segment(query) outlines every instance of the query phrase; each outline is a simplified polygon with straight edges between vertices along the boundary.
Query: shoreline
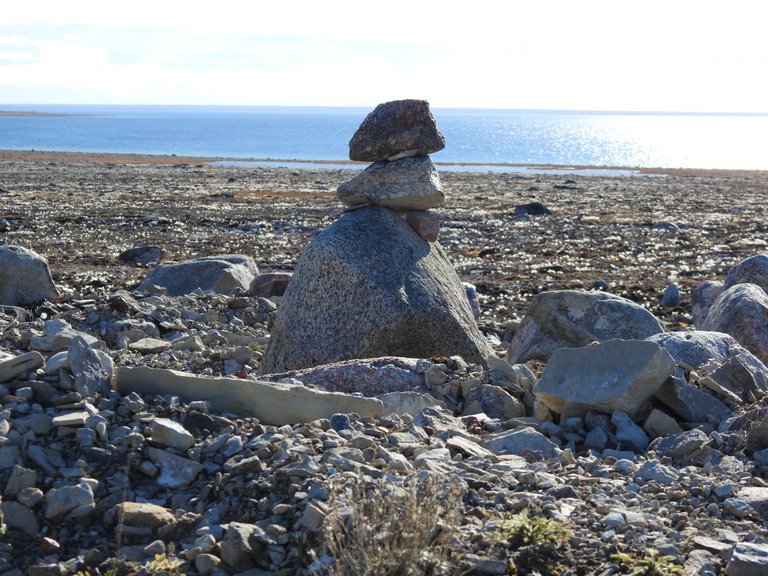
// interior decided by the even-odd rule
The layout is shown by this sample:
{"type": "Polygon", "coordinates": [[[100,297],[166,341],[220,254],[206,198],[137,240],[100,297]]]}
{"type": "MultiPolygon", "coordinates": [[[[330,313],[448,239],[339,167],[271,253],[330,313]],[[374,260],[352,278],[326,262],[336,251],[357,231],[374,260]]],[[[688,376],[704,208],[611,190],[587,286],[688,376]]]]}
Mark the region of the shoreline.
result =
{"type": "MultiPolygon", "coordinates": [[[[111,164],[146,164],[163,165],[186,164],[215,166],[224,163],[237,163],[246,166],[257,163],[261,166],[273,164],[278,168],[285,164],[309,164],[321,167],[325,165],[344,166],[354,169],[365,167],[368,163],[348,160],[253,158],[241,158],[209,156],[193,156],[134,153],[50,151],[46,150],[0,150],[0,162],[11,161],[111,164]]],[[[534,173],[543,171],[564,174],[570,173],[583,174],[588,171],[614,172],[618,175],[651,175],[717,177],[749,176],[768,179],[768,170],[697,168],[659,168],[620,166],[557,165],[549,164],[485,163],[463,162],[438,162],[434,164],[439,167],[482,168],[486,167],[518,169],[522,172],[534,173]]]]}

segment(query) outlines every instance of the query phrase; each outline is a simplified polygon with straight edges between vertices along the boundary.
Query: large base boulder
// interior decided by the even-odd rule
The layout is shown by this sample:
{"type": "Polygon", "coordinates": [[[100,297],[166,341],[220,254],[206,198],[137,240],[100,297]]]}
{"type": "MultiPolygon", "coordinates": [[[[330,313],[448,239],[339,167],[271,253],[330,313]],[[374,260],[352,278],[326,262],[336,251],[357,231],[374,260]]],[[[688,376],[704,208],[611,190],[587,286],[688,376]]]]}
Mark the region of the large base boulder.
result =
{"type": "Polygon", "coordinates": [[[462,284],[439,244],[426,242],[401,218],[389,209],[374,206],[362,208],[344,215],[316,237],[304,250],[276,315],[269,344],[261,369],[263,373],[275,373],[355,358],[374,358],[382,356],[429,357],[440,354],[459,355],[472,362],[481,362],[493,352],[477,328],[462,284]]]}
{"type": "Polygon", "coordinates": [[[47,261],[41,256],[31,250],[16,245],[2,245],[0,249],[0,305],[19,306],[28,306],[46,300],[52,300],[59,297],[58,291],[52,280],[47,261]]]}
{"type": "Polygon", "coordinates": [[[533,298],[528,311],[509,345],[507,360],[510,364],[520,363],[532,359],[547,360],[555,350],[565,347],[581,347],[596,341],[601,342],[613,339],[640,340],[664,331],[663,326],[649,311],[627,299],[607,293],[595,291],[563,290],[541,293],[533,298]]]}

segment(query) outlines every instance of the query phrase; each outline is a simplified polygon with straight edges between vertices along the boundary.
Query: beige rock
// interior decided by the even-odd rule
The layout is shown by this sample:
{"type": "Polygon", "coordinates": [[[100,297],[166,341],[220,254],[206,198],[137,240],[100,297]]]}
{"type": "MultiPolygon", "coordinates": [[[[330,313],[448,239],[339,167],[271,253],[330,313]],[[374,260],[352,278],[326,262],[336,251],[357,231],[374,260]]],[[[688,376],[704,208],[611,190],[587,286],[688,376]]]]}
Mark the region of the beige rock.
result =
{"type": "Polygon", "coordinates": [[[140,367],[118,367],[116,382],[117,390],[125,394],[134,391],[139,393],[174,394],[185,400],[206,400],[213,410],[253,416],[266,424],[281,425],[312,421],[321,418],[329,418],[332,414],[341,412],[346,413],[354,412],[363,416],[375,417],[381,415],[383,404],[379,399],[357,397],[345,394],[320,391],[297,385],[264,382],[224,377],[210,378],[169,370],[140,367]]]}
{"type": "Polygon", "coordinates": [[[44,365],[44,358],[38,351],[31,351],[2,362],[0,362],[0,382],[4,382],[12,379],[23,372],[39,368],[44,365]]]}
{"type": "Polygon", "coordinates": [[[655,438],[674,434],[678,434],[684,432],[678,424],[676,420],[662,411],[657,409],[652,409],[643,425],[643,429],[648,433],[651,438],[655,438]]]}

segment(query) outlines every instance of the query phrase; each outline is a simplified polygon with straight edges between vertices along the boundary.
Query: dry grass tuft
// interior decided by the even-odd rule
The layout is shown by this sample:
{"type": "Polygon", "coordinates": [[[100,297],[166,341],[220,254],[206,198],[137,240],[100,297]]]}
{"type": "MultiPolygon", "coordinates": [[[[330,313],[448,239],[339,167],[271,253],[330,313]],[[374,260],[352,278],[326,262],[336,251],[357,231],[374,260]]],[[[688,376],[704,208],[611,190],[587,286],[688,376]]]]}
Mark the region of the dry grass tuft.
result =
{"type": "Polygon", "coordinates": [[[325,543],[334,561],[330,571],[337,576],[399,576],[438,575],[446,572],[446,561],[450,553],[450,541],[461,506],[463,490],[456,484],[450,484],[434,475],[409,478],[401,485],[383,481],[367,483],[360,478],[334,490],[330,502],[333,511],[326,519],[324,527],[325,543]]]}

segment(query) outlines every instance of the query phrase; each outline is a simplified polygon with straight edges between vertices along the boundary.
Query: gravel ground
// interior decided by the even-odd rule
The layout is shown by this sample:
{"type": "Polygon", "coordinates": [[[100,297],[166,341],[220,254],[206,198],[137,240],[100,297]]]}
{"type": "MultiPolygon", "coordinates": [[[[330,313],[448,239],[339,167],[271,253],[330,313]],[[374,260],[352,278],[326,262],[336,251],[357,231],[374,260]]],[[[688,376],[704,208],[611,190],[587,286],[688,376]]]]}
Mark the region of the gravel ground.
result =
{"type": "MultiPolygon", "coordinates": [[[[47,393],[45,415],[53,417],[81,409],[65,376],[37,370],[5,383],[0,429],[5,437],[3,456],[42,470],[24,495],[7,487],[25,476],[6,467],[0,471],[0,486],[13,514],[37,519],[39,532],[20,535],[12,529],[0,547],[0,574],[105,573],[118,547],[140,562],[162,551],[187,561],[181,573],[213,573],[243,561],[243,568],[220,573],[276,574],[320,573],[327,558],[318,527],[331,502],[340,509],[355,504],[355,479],[364,477],[368,493],[387,490],[387,482],[417,470],[434,470],[461,490],[445,572],[487,574],[622,574],[650,560],[646,548],[658,551],[690,575],[741,574],[728,559],[736,546],[751,545],[768,554],[761,500],[768,500],[765,464],[745,454],[739,437],[707,432],[693,449],[654,445],[648,454],[562,452],[557,458],[503,458],[473,454],[473,445],[520,422],[497,422],[480,430],[437,412],[414,418],[352,419],[347,430],[322,420],[306,426],[272,426],[227,414],[199,415],[201,407],[158,397],[114,394],[91,409],[105,422],[107,442],[97,424],[83,424],[94,433],[76,433],[59,423],[43,425],[34,403],[47,393]],[[159,486],[155,480],[167,457],[188,449],[159,442],[154,422],[165,418],[183,423],[191,433],[191,448],[205,471],[181,489],[159,486]],[[566,526],[571,533],[551,549],[508,544],[499,527],[523,510],[566,526]],[[54,506],[82,474],[92,479],[90,507],[80,519],[64,519],[54,506]],[[135,523],[116,536],[115,505],[127,501],[164,508],[131,510],[135,523]],[[250,549],[234,536],[240,530],[258,540],[250,549]],[[140,524],[151,516],[164,527],[142,532],[140,524]],[[145,550],[157,538],[166,543],[145,550]]],[[[600,286],[648,307],[670,329],[691,326],[690,292],[704,280],[720,280],[732,264],[766,249],[766,172],[661,171],[635,176],[585,176],[574,170],[555,174],[451,172],[443,168],[441,176],[446,195],[440,240],[463,280],[476,284],[482,308],[481,328],[503,341],[511,335],[531,296],[543,290],[600,286]],[[679,286],[683,301],[673,309],[657,304],[671,281],[679,286]]],[[[162,246],[165,261],[228,253],[250,254],[262,271],[291,270],[307,242],[342,213],[334,188],[352,176],[350,170],[259,168],[213,165],[202,159],[0,152],[0,241],[26,246],[47,258],[62,301],[34,309],[26,320],[2,317],[0,351],[12,355],[27,352],[46,318],[57,317],[88,333],[116,319],[114,292],[136,288],[148,269],[121,263],[117,256],[129,247],[162,246]]],[[[251,348],[256,369],[271,310],[245,299],[208,296],[153,298],[134,309],[123,294],[130,315],[166,326],[182,325],[202,336],[202,349],[162,357],[118,349],[102,334],[115,365],[185,369],[184,360],[200,358],[197,371],[215,375],[233,349],[251,348]],[[239,346],[226,347],[234,324],[239,325],[239,346]]],[[[563,446],[579,430],[541,428],[563,446]]],[[[445,515],[408,499],[399,507],[445,515]]],[[[455,374],[498,384],[488,372],[455,374]]]]}

